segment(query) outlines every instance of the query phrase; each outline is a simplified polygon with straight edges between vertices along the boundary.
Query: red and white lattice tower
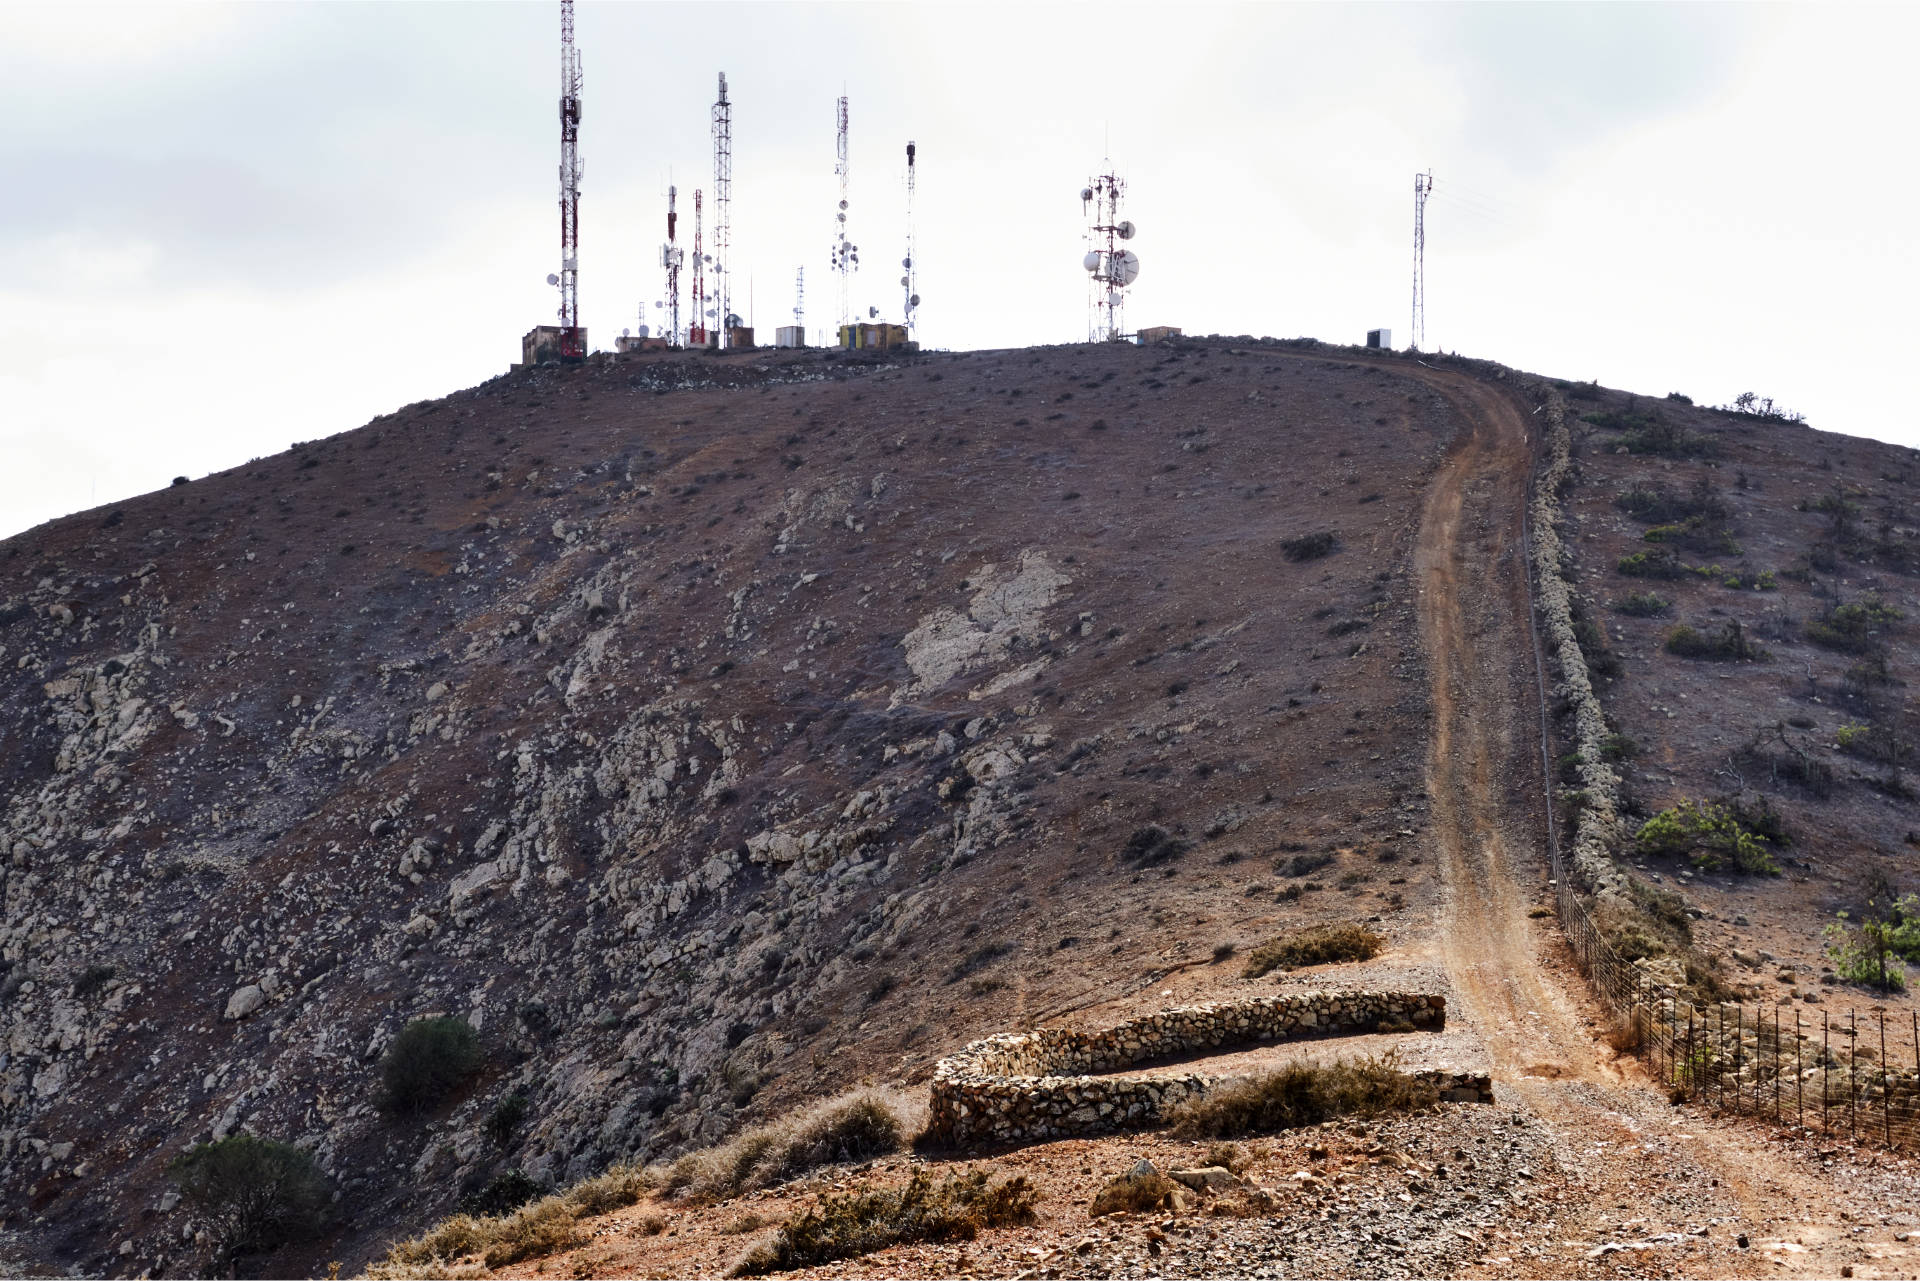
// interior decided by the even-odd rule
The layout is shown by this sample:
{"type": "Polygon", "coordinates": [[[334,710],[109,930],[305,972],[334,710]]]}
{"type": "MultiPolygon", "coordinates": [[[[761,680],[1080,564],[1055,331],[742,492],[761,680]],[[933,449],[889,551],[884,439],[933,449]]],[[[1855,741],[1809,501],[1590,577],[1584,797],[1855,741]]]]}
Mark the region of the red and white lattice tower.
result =
{"type": "Polygon", "coordinates": [[[1414,174],[1414,231],[1411,323],[1410,328],[1410,349],[1418,351],[1425,344],[1424,235],[1424,208],[1433,184],[1432,173],[1428,172],[1414,174]]]}
{"type": "Polygon", "coordinates": [[[560,293],[559,317],[561,359],[585,359],[585,334],[579,322],[577,287],[579,224],[578,209],[583,166],[578,151],[582,79],[581,60],[574,42],[573,0],[562,0],[562,40],[560,112],[561,133],[560,194],[561,228],[561,266],[557,282],[560,293]]]}
{"type": "Polygon", "coordinates": [[[670,184],[668,194],[667,227],[667,239],[662,248],[662,265],[665,269],[667,341],[677,347],[681,341],[680,314],[680,274],[685,252],[677,245],[676,188],[670,184]]]}
{"type": "Polygon", "coordinates": [[[709,332],[707,298],[704,281],[704,261],[702,243],[702,192],[697,188],[694,194],[694,208],[695,224],[692,257],[693,265],[691,296],[691,320],[688,331],[687,345],[694,347],[706,347],[709,332]]]}
{"type": "Polygon", "coordinates": [[[847,235],[850,171],[848,98],[843,95],[837,101],[836,175],[838,180],[839,193],[834,244],[831,261],[835,277],[838,327],[844,328],[852,322],[850,298],[850,275],[857,266],[857,248],[849,242],[847,235]]]}
{"type": "Polygon", "coordinates": [[[1124,337],[1123,314],[1125,288],[1138,278],[1139,257],[1122,243],[1134,237],[1135,225],[1118,215],[1126,183],[1109,171],[1091,180],[1080,194],[1089,222],[1085,235],[1089,248],[1083,259],[1083,267],[1089,274],[1089,341],[1117,341],[1124,337]]]}
{"type": "Polygon", "coordinates": [[[730,311],[730,272],[729,251],[731,184],[731,109],[725,72],[718,76],[718,97],[712,109],[712,132],[714,152],[716,202],[716,228],[713,258],[714,292],[717,302],[717,326],[722,348],[729,344],[733,321],[730,311]]]}

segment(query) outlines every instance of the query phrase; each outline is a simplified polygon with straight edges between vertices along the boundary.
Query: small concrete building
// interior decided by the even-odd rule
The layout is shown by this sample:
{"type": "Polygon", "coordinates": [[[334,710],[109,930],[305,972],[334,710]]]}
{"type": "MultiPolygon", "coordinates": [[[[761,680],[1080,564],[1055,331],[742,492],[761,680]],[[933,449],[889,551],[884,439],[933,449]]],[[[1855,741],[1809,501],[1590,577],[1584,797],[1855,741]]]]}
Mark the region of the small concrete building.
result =
{"type": "Polygon", "coordinates": [[[779,348],[802,348],[806,347],[804,328],[796,325],[776,327],[774,347],[779,348]]]}
{"type": "Polygon", "coordinates": [[[1140,328],[1136,334],[1136,342],[1140,345],[1146,345],[1181,336],[1183,331],[1179,326],[1155,326],[1140,328]]]}
{"type": "Polygon", "coordinates": [[[583,361],[587,353],[587,331],[585,327],[564,328],[560,326],[542,325],[530,330],[522,338],[522,357],[518,367],[535,366],[551,361],[583,361]]]}
{"type": "Polygon", "coordinates": [[[670,350],[674,344],[664,337],[648,336],[644,337],[624,335],[615,340],[615,350],[619,353],[625,353],[645,351],[670,350]]]}
{"type": "Polygon", "coordinates": [[[890,349],[917,350],[917,345],[910,341],[908,330],[903,326],[883,322],[878,324],[860,323],[841,326],[839,332],[840,346],[845,349],[890,349]]]}
{"type": "Polygon", "coordinates": [[[755,332],[752,327],[736,326],[728,331],[728,347],[732,349],[752,349],[755,345],[755,332]]]}
{"type": "Polygon", "coordinates": [[[1370,349],[1392,349],[1390,329],[1381,328],[1367,331],[1365,346],[1370,349]]]}

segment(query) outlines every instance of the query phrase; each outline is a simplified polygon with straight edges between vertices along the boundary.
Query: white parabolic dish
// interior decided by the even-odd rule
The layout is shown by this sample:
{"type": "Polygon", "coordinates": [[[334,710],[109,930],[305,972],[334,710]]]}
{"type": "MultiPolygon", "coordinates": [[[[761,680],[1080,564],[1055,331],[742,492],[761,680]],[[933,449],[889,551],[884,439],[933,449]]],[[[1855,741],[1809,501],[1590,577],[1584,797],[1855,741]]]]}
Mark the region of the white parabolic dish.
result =
{"type": "Polygon", "coordinates": [[[1100,268],[1102,256],[1099,251],[1090,251],[1083,257],[1083,268],[1090,272],[1097,272],[1100,268]]]}
{"type": "Polygon", "coordinates": [[[1115,256],[1110,273],[1111,282],[1118,286],[1124,286],[1132,283],[1139,275],[1139,258],[1132,250],[1124,250],[1115,256]]]}

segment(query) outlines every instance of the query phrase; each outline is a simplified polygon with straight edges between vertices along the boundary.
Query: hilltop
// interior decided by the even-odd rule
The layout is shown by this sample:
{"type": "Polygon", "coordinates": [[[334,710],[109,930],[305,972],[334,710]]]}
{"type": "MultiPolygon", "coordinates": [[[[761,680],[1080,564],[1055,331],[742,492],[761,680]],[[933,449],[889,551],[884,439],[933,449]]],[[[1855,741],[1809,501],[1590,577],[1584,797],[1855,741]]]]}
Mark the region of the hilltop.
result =
{"type": "MultiPolygon", "coordinates": [[[[1632,829],[1681,795],[1717,796],[1724,755],[1771,716],[1788,661],[1702,666],[1664,652],[1657,622],[1600,614],[1639,526],[1611,503],[1651,467],[1677,491],[1700,460],[1611,450],[1645,419],[1710,441],[1734,539],[1778,570],[1768,596],[1698,573],[1675,589],[1677,618],[1723,610],[1796,660],[1807,643],[1792,632],[1836,589],[1905,600],[1900,520],[1793,579],[1790,542],[1822,519],[1766,500],[1836,493],[1863,512],[1896,498],[1911,451],[1471,365],[1249,340],[900,356],[828,353],[645,354],[521,371],[249,465],[44,526],[0,544],[0,852],[6,855],[0,1166],[9,1249],[19,1260],[127,1275],[205,1268],[211,1247],[170,1195],[165,1162],[191,1144],[244,1130],[311,1148],[342,1194],[331,1235],[266,1259],[275,1273],[364,1266],[507,1167],[552,1185],[698,1148],[861,1083],[922,1092],[938,1058],[988,1033],[1041,1024],[1095,1027],[1182,1000],[1360,984],[1447,992],[1449,1031],[1408,1046],[1410,1060],[1493,1070],[1541,1151],[1532,1174],[1592,1204],[1566,1215],[1590,1232],[1628,1167],[1575,1160],[1570,1136],[1667,1125],[1665,1104],[1610,1055],[1547,912],[1541,841],[1579,802],[1547,789],[1540,761],[1567,756],[1566,726],[1545,716],[1523,547],[1545,395],[1563,395],[1577,424],[1567,571],[1619,655],[1599,694],[1632,747],[1619,851],[1664,886],[1679,868],[1632,855],[1632,829]],[[478,1029],[483,1066],[437,1109],[395,1119],[378,1108],[381,1057],[410,1020],[452,1014],[478,1029]],[[1246,949],[1311,923],[1364,923],[1385,941],[1378,957],[1334,969],[1241,977],[1246,949]],[[513,1095],[527,1108],[502,1142],[484,1124],[513,1095]]],[[[1788,876],[1688,878],[1700,953],[1796,959],[1811,990],[1822,927],[1862,863],[1881,857],[1912,803],[1859,766],[1822,796],[1766,789],[1796,837],[1788,876]]],[[[1813,1207],[1808,1169],[1733,1130],[1701,1151],[1659,1140],[1700,1182],[1766,1167],[1813,1207]]],[[[1896,681],[1908,657],[1886,611],[1873,631],[1896,681]]],[[[1769,1204],[1746,1188],[1708,1210],[1725,1223],[1769,1204]]],[[[1809,701],[1847,677],[1812,648],[1809,701]]],[[[1838,734],[1837,704],[1780,714],[1838,734]]],[[[1662,1246],[1636,1266],[1700,1266],[1662,1246]]]]}

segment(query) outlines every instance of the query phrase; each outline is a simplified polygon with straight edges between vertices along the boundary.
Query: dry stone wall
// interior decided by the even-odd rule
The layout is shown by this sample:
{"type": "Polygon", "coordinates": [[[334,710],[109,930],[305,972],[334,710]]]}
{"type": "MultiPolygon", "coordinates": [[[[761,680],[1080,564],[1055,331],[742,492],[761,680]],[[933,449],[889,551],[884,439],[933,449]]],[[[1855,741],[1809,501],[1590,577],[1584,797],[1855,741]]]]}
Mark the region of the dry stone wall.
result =
{"type": "MultiPolygon", "coordinates": [[[[987,1142],[1014,1142],[1092,1134],[1162,1123],[1174,1107],[1240,1077],[1192,1074],[1150,1077],[1124,1074],[1124,1069],[1176,1056],[1273,1042],[1384,1031],[1438,1030],[1445,1022],[1444,996],[1399,992],[1344,991],[1273,996],[1172,1008],[1095,1031],[1052,1029],[1000,1034],[973,1043],[937,1064],[931,1091],[929,1134],[952,1147],[987,1142]]],[[[1492,1101],[1492,1086],[1485,1076],[1443,1072],[1420,1074],[1437,1082],[1451,1101],[1492,1101]]]]}

